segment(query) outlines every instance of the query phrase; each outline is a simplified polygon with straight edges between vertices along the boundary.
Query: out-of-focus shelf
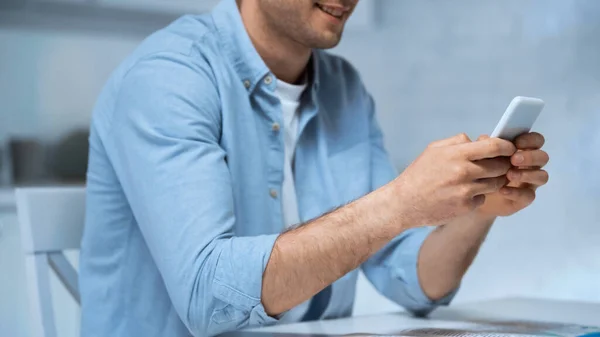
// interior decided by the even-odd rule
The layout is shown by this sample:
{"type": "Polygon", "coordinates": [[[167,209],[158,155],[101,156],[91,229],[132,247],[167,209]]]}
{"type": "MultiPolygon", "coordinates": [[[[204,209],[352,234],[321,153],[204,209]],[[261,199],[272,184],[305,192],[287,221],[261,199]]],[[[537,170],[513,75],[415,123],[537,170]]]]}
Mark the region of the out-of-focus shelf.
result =
{"type": "MultiPolygon", "coordinates": [[[[97,8],[110,8],[118,10],[122,10],[136,12],[149,12],[169,14],[174,15],[193,14],[197,14],[210,11],[220,0],[99,0],[95,1],[83,0],[61,0],[61,2],[66,2],[91,5],[97,8]]],[[[54,2],[58,0],[35,0],[39,2],[54,2]]]]}
{"type": "Polygon", "coordinates": [[[172,15],[195,14],[203,13],[208,11],[218,4],[219,0],[4,0],[0,6],[2,8],[15,11],[28,11],[33,12],[41,10],[63,11],[76,10],[82,12],[86,11],[93,12],[108,10],[123,12],[133,15],[144,13],[153,13],[159,15],[172,15]]]}
{"type": "Polygon", "coordinates": [[[114,0],[38,0],[10,1],[0,3],[0,25],[4,26],[31,29],[50,29],[84,31],[125,34],[147,34],[166,25],[178,17],[185,14],[199,14],[209,11],[217,4],[218,0],[114,0]]]}

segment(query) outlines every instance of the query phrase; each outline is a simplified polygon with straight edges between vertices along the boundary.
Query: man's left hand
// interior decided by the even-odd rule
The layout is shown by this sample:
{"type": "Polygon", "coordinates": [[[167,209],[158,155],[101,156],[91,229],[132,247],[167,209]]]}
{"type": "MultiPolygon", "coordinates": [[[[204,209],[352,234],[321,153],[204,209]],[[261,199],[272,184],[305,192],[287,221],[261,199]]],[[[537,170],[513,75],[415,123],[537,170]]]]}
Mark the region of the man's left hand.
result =
{"type": "MultiPolygon", "coordinates": [[[[508,184],[497,192],[486,195],[486,202],[476,211],[485,216],[509,216],[527,207],[535,200],[536,194],[536,189],[544,185],[548,182],[549,176],[547,172],[542,169],[549,161],[549,155],[542,148],[545,142],[544,137],[538,133],[528,133],[518,137],[514,142],[518,150],[510,159],[513,166],[507,174],[508,184]]],[[[483,136],[479,139],[488,137],[483,136]]]]}

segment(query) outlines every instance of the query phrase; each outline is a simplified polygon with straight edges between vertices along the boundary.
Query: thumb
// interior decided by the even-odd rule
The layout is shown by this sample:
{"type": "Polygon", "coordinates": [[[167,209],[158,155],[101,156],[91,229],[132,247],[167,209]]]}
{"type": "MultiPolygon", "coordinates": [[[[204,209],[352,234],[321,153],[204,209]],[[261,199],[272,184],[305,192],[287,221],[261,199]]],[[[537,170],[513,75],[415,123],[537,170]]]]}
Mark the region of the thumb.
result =
{"type": "Polygon", "coordinates": [[[486,140],[484,139],[488,139],[491,138],[487,135],[480,135],[477,140],[477,141],[486,140]]]}
{"type": "Polygon", "coordinates": [[[450,138],[445,139],[437,141],[431,144],[430,145],[430,146],[435,147],[439,147],[457,145],[471,142],[470,138],[464,133],[461,133],[457,135],[450,138]]]}

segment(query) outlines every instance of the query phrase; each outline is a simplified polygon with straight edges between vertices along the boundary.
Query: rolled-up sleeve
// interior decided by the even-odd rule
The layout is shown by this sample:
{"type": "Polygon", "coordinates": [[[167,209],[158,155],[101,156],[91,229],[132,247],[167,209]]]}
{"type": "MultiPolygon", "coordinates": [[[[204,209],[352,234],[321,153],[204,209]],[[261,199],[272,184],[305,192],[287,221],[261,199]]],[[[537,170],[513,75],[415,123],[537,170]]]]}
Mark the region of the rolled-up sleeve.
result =
{"type": "MultiPolygon", "coordinates": [[[[415,315],[425,316],[439,306],[448,305],[458,290],[437,301],[431,301],[423,291],[419,282],[417,265],[420,250],[424,241],[434,228],[424,227],[410,230],[403,233],[397,237],[361,266],[366,276],[379,292],[391,300],[402,306],[415,315]]],[[[376,119],[374,103],[369,95],[370,127],[371,158],[372,186],[375,190],[391,181],[397,176],[397,172],[391,162],[384,146],[383,135],[376,119]]]]}
{"type": "Polygon", "coordinates": [[[236,237],[232,234],[235,222],[232,188],[225,152],[219,144],[221,119],[219,97],[208,66],[185,55],[163,53],[151,56],[137,63],[124,77],[105,142],[106,149],[144,239],[161,275],[175,309],[187,328],[196,336],[207,336],[248,326],[268,324],[276,321],[265,313],[261,300],[262,276],[277,236],[236,237]]]}

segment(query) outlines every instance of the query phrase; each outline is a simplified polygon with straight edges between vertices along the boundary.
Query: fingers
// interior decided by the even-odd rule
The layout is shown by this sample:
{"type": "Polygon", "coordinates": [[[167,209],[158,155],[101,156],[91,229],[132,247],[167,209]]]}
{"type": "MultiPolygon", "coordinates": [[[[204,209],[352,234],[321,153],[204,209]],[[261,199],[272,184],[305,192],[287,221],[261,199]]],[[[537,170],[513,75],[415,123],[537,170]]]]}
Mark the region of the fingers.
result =
{"type": "Polygon", "coordinates": [[[473,188],[472,192],[476,195],[483,194],[488,194],[492,193],[497,192],[502,188],[509,182],[505,175],[500,177],[481,179],[473,183],[472,188],[473,188]]]}
{"type": "Polygon", "coordinates": [[[512,142],[497,138],[488,138],[482,140],[460,145],[461,151],[466,155],[467,159],[473,161],[504,156],[507,157],[512,156],[516,151],[516,147],[512,142]]]}
{"type": "Polygon", "coordinates": [[[526,150],[516,152],[511,158],[511,162],[513,166],[520,167],[537,167],[541,168],[547,165],[549,161],[549,154],[542,150],[526,150]]]}
{"type": "Polygon", "coordinates": [[[508,157],[501,157],[499,158],[487,159],[471,162],[473,163],[472,174],[475,179],[491,178],[496,177],[502,176],[506,174],[512,166],[508,157]]]}
{"type": "Polygon", "coordinates": [[[534,190],[530,188],[520,188],[508,187],[504,187],[500,189],[500,193],[506,198],[522,206],[527,206],[531,204],[535,199],[536,195],[534,190]]]}
{"type": "Polygon", "coordinates": [[[469,137],[464,133],[462,133],[455,136],[445,139],[433,142],[428,146],[433,147],[439,147],[456,145],[466,143],[470,143],[471,141],[469,137]]]}
{"type": "Polygon", "coordinates": [[[542,186],[547,184],[549,180],[549,173],[543,170],[530,169],[524,170],[526,169],[512,169],[508,172],[507,176],[510,181],[514,183],[523,184],[529,184],[538,187],[542,186]]]}
{"type": "Polygon", "coordinates": [[[515,139],[515,144],[518,149],[525,150],[532,150],[541,149],[545,143],[545,139],[543,135],[534,132],[532,133],[527,133],[520,136],[515,139]]]}

